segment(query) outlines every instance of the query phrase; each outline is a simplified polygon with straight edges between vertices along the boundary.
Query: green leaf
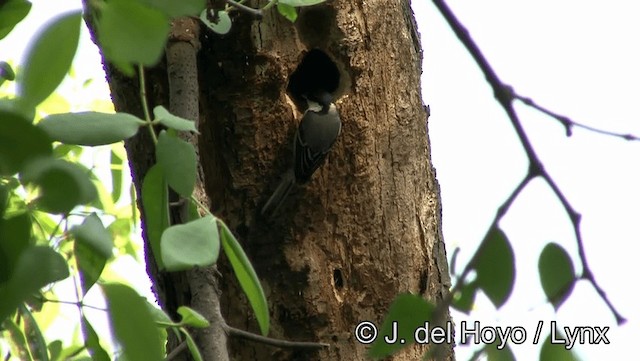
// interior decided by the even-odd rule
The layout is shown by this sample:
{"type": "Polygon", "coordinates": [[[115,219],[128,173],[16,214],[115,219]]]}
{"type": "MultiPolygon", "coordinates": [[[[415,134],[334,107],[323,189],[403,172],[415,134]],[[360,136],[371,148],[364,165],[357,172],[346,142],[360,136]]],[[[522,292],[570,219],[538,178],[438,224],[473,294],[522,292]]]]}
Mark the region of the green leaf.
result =
{"type": "Polygon", "coordinates": [[[112,236],[104,227],[98,216],[94,212],[91,215],[87,216],[82,224],[71,229],[71,233],[77,238],[74,244],[74,252],[80,273],[81,283],[83,294],[86,294],[91,287],[99,278],[105,266],[106,262],[112,255],[113,243],[112,236]]]}
{"type": "Polygon", "coordinates": [[[161,11],[168,16],[172,18],[189,15],[196,16],[205,6],[205,0],[183,0],[179,1],[171,0],[138,0],[139,2],[148,6],[153,7],[161,11]]]}
{"type": "Polygon", "coordinates": [[[222,10],[218,11],[214,14],[210,14],[208,10],[206,9],[201,12],[200,16],[200,20],[209,28],[216,33],[222,35],[226,34],[231,30],[232,22],[227,12],[222,10]]]}
{"type": "Polygon", "coordinates": [[[475,282],[463,285],[453,296],[453,300],[451,306],[457,310],[464,313],[469,314],[474,304],[477,288],[475,282]]]}
{"type": "MultiPolygon", "coordinates": [[[[1,61],[0,62],[0,85],[2,85],[6,80],[13,81],[15,78],[15,73],[12,68],[7,62],[1,61]]],[[[0,17],[2,17],[1,10],[0,11],[0,17]]]]}
{"type": "Polygon", "coordinates": [[[192,356],[195,361],[203,361],[203,359],[197,346],[197,345],[191,336],[186,329],[181,329],[182,333],[184,334],[186,339],[187,345],[192,356]]]}
{"type": "Polygon", "coordinates": [[[22,70],[20,80],[18,84],[18,93],[24,102],[30,106],[36,106],[46,99],[58,86],[62,81],[70,68],[77,49],[80,33],[80,24],[82,19],[80,11],[74,11],[56,18],[46,26],[43,32],[38,35],[34,43],[30,47],[25,58],[26,62],[22,70]]]}
{"type": "Polygon", "coordinates": [[[23,303],[20,307],[20,315],[22,315],[25,332],[29,347],[36,360],[43,361],[48,361],[49,357],[46,342],[39,326],[33,315],[23,303]]]}
{"type": "Polygon", "coordinates": [[[10,189],[9,191],[10,187],[9,185],[0,183],[0,219],[4,218],[6,209],[9,205],[10,189]]]}
{"type": "Polygon", "coordinates": [[[65,158],[69,160],[75,161],[77,159],[82,155],[84,148],[80,146],[76,145],[70,145],[61,143],[57,143],[53,150],[53,156],[56,158],[65,158]]]}
{"type": "Polygon", "coordinates": [[[278,3],[288,5],[294,7],[301,7],[310,6],[322,3],[326,1],[327,0],[278,0],[278,3]]]}
{"type": "Polygon", "coordinates": [[[297,12],[295,7],[286,4],[281,2],[278,2],[277,7],[278,12],[284,17],[291,22],[295,22],[298,16],[297,12]]]}
{"type": "Polygon", "coordinates": [[[515,355],[513,353],[510,347],[507,345],[502,349],[497,349],[497,343],[493,343],[495,344],[490,344],[485,346],[485,353],[487,356],[487,361],[516,361],[515,355]]]}
{"type": "Polygon", "coordinates": [[[61,355],[62,349],[62,341],[58,340],[53,340],[55,341],[50,342],[47,347],[51,356],[50,358],[53,360],[60,360],[59,356],[61,355]]]}
{"type": "Polygon", "coordinates": [[[168,196],[167,186],[163,174],[161,167],[156,163],[149,170],[145,176],[142,187],[142,200],[145,216],[145,227],[149,240],[150,246],[156,262],[161,270],[165,268],[161,255],[161,237],[164,231],[169,225],[168,196]]]}
{"type": "Polygon", "coordinates": [[[106,57],[127,75],[133,75],[133,69],[132,64],[140,64],[144,66],[153,66],[160,60],[169,31],[169,18],[159,10],[145,6],[136,1],[124,0],[111,0],[101,4],[101,15],[98,19],[97,26],[99,42],[106,57]]]}
{"type": "Polygon", "coordinates": [[[22,252],[16,264],[11,278],[0,291],[0,323],[17,308],[19,304],[32,294],[48,284],[67,278],[69,274],[67,263],[61,255],[46,246],[32,246],[22,252]]]}
{"type": "Polygon", "coordinates": [[[218,257],[220,245],[218,232],[213,215],[209,215],[202,218],[183,224],[175,225],[168,228],[163,232],[161,240],[161,252],[163,263],[168,271],[174,271],[190,269],[196,266],[207,266],[215,263],[218,257]]]}
{"type": "Polygon", "coordinates": [[[161,123],[169,128],[174,129],[178,131],[190,131],[198,133],[195,127],[195,122],[193,121],[175,116],[167,111],[163,106],[156,106],[153,111],[155,119],[161,123]]]}
{"type": "Polygon", "coordinates": [[[420,328],[425,329],[425,327],[432,329],[435,325],[427,325],[431,320],[435,306],[419,296],[408,294],[400,294],[395,299],[389,308],[379,332],[369,351],[369,356],[375,359],[384,358],[415,342],[414,333],[420,328]],[[385,342],[385,337],[393,338],[393,335],[397,335],[397,342],[385,342]]]}
{"type": "MultiPolygon", "coordinates": [[[[28,347],[28,343],[25,335],[20,327],[11,319],[6,319],[2,325],[3,327],[8,334],[9,338],[7,341],[10,341],[17,355],[19,360],[33,361],[33,358],[28,347]]],[[[0,317],[0,324],[2,320],[0,317]]]]}
{"type": "Polygon", "coordinates": [[[150,312],[155,323],[158,324],[162,324],[159,326],[165,327],[169,327],[168,324],[174,325],[178,325],[177,324],[173,322],[167,314],[161,309],[157,308],[153,305],[147,302],[147,308],[150,312]]]}
{"type": "Polygon", "coordinates": [[[0,219],[0,284],[7,280],[11,277],[12,272],[24,250],[29,247],[32,225],[29,213],[23,213],[8,219],[0,219]]]}
{"type": "Polygon", "coordinates": [[[9,0],[0,6],[0,39],[6,37],[18,23],[24,19],[31,9],[31,3],[24,0],[9,0]]]}
{"type": "Polygon", "coordinates": [[[110,156],[111,164],[110,171],[111,169],[112,193],[111,191],[112,200],[115,204],[120,198],[122,193],[123,175],[123,160],[112,148],[110,156]]]}
{"type": "Polygon", "coordinates": [[[40,187],[41,193],[37,201],[42,210],[52,213],[66,213],[72,210],[76,205],[89,203],[96,198],[97,192],[87,173],[78,165],[57,159],[43,158],[30,163],[25,169],[22,174],[22,181],[34,183],[40,187]]]}
{"type": "Polygon", "coordinates": [[[96,283],[103,271],[107,261],[106,257],[87,244],[82,242],[74,242],[74,253],[77,265],[80,275],[81,287],[84,295],[86,295],[91,287],[96,283]]]}
{"type": "Polygon", "coordinates": [[[107,284],[102,286],[108,304],[110,324],[115,337],[122,348],[123,354],[128,360],[139,360],[158,361],[163,360],[162,346],[158,331],[155,325],[151,314],[146,305],[146,301],[141,297],[131,288],[122,284],[107,284]]]}
{"type": "Polygon", "coordinates": [[[196,311],[191,308],[184,306],[180,306],[177,311],[182,317],[180,322],[182,325],[195,327],[198,328],[207,328],[210,324],[206,318],[196,311]]]}
{"type": "Polygon", "coordinates": [[[111,257],[113,252],[113,240],[111,234],[105,228],[96,213],[92,213],[86,217],[81,225],[75,226],[71,229],[71,233],[75,236],[78,241],[87,245],[107,259],[111,257]]]}
{"type": "Polygon", "coordinates": [[[91,356],[91,360],[96,361],[110,361],[110,358],[108,354],[102,347],[99,342],[99,338],[95,331],[89,322],[84,315],[81,318],[81,326],[83,335],[85,340],[84,344],[88,351],[91,356]]]}
{"type": "Polygon", "coordinates": [[[135,116],[125,113],[117,113],[113,114],[94,112],[80,112],[78,113],[71,113],[53,114],[43,119],[37,126],[46,132],[52,140],[58,141],[66,144],[70,144],[92,146],[110,144],[124,140],[136,134],[139,128],[146,123],[135,116]]]}
{"type": "Polygon", "coordinates": [[[161,131],[156,148],[156,158],[164,173],[164,176],[167,181],[169,186],[179,194],[185,198],[190,198],[195,186],[197,169],[196,156],[195,150],[193,146],[183,140],[171,135],[165,131],[161,131]]]}
{"type": "Polygon", "coordinates": [[[26,119],[14,113],[0,110],[0,175],[12,175],[18,172],[23,168],[25,164],[34,159],[52,154],[51,141],[46,133],[36,127],[26,119]]]}
{"type": "Polygon", "coordinates": [[[514,254],[510,243],[500,228],[494,227],[489,232],[483,241],[472,261],[473,267],[477,273],[477,278],[474,283],[486,294],[496,307],[501,307],[506,301],[512,292],[515,278],[515,273],[514,254]]]}
{"type": "MultiPolygon", "coordinates": [[[[580,361],[572,351],[566,349],[564,343],[551,343],[551,333],[542,344],[539,361],[580,361]]],[[[558,336],[555,338],[560,338],[561,336],[560,332],[556,328],[555,333],[558,336]]]]}
{"type": "Polygon", "coordinates": [[[554,242],[546,245],[541,254],[539,259],[538,266],[541,284],[548,300],[553,304],[554,308],[558,309],[565,301],[573,289],[576,280],[574,267],[570,257],[564,248],[554,242]]]}
{"type": "Polygon", "coordinates": [[[227,256],[241,287],[248,299],[255,313],[262,334],[265,335],[269,332],[269,311],[265,295],[256,273],[238,241],[228,228],[224,222],[218,219],[218,224],[224,251],[227,256]]]}

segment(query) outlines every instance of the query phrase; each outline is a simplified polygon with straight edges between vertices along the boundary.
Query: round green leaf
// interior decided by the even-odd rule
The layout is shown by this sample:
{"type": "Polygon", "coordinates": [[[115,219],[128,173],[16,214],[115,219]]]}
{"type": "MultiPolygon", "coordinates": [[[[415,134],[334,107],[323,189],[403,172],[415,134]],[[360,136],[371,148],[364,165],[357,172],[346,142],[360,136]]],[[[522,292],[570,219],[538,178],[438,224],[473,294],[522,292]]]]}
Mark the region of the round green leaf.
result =
{"type": "Polygon", "coordinates": [[[262,334],[265,335],[269,332],[269,315],[267,302],[262,287],[255,271],[243,249],[235,237],[228,228],[224,222],[218,220],[218,224],[222,243],[224,251],[244,292],[248,299],[255,313],[262,334]]]}
{"type": "Polygon", "coordinates": [[[369,349],[369,356],[377,359],[386,357],[415,342],[414,333],[419,327],[424,329],[427,322],[431,321],[435,306],[419,296],[410,294],[400,294],[395,299],[389,308],[382,325],[378,333],[378,336],[369,349]],[[393,335],[397,335],[397,342],[385,342],[385,336],[393,337],[393,335]],[[394,332],[394,324],[397,332],[394,332]]]}
{"type": "Polygon", "coordinates": [[[104,257],[108,259],[112,256],[113,244],[113,240],[111,235],[104,227],[100,219],[95,212],[86,217],[82,224],[71,229],[71,233],[76,237],[77,241],[87,244],[89,246],[104,257]]]}
{"type": "Polygon", "coordinates": [[[473,267],[477,273],[477,278],[474,283],[486,294],[496,307],[502,306],[506,301],[512,292],[515,278],[515,266],[513,249],[505,234],[498,228],[494,226],[489,232],[483,241],[472,261],[473,267]]]}
{"type": "Polygon", "coordinates": [[[117,113],[113,114],[94,112],[81,112],[79,113],[66,113],[50,115],[39,122],[37,126],[48,134],[51,139],[67,144],[83,145],[90,146],[110,144],[126,139],[136,134],[140,126],[144,125],[145,122],[132,115],[125,113],[117,113]]]}
{"type": "Polygon", "coordinates": [[[158,62],[164,50],[164,46],[170,29],[168,17],[159,10],[144,5],[137,1],[123,0],[111,0],[100,4],[101,15],[98,19],[97,26],[99,41],[105,56],[127,74],[133,74],[132,64],[140,64],[144,66],[153,66],[158,62]]]}
{"type": "Polygon", "coordinates": [[[41,194],[37,201],[42,210],[52,213],[67,213],[77,205],[91,202],[97,195],[96,189],[85,170],[75,164],[56,159],[44,158],[29,163],[22,174],[22,181],[33,183],[40,187],[41,194]]]}
{"type": "Polygon", "coordinates": [[[163,263],[167,270],[172,271],[184,270],[192,268],[195,266],[207,266],[215,263],[218,257],[220,245],[218,232],[213,215],[209,215],[199,219],[183,224],[171,226],[164,231],[161,238],[161,252],[163,263]]]}
{"type": "Polygon", "coordinates": [[[195,186],[197,167],[195,150],[193,146],[183,140],[171,135],[165,131],[161,131],[156,148],[156,160],[163,170],[165,179],[167,180],[169,186],[179,194],[186,198],[190,197],[195,186]]]}
{"type": "Polygon", "coordinates": [[[0,175],[11,175],[19,172],[28,161],[52,154],[51,141],[46,133],[39,129],[22,117],[14,113],[0,110],[0,175]]]}
{"type": "Polygon", "coordinates": [[[56,18],[37,36],[35,42],[30,47],[25,57],[26,61],[21,73],[21,77],[18,86],[18,93],[24,102],[32,106],[36,106],[46,99],[58,86],[62,81],[70,68],[77,49],[80,33],[81,11],[74,11],[56,18]]]}
{"type": "Polygon", "coordinates": [[[151,314],[146,305],[146,301],[128,286],[121,284],[107,284],[102,286],[108,305],[108,313],[113,333],[122,348],[123,355],[128,360],[138,360],[159,361],[164,359],[162,352],[162,345],[158,330],[154,322],[151,314]]]}
{"type": "Polygon", "coordinates": [[[549,243],[544,248],[540,256],[538,264],[540,279],[543,289],[548,299],[556,309],[565,301],[575,285],[576,280],[574,267],[570,257],[564,248],[555,243],[549,243]]]}
{"type": "Polygon", "coordinates": [[[221,35],[223,35],[229,32],[231,28],[232,24],[229,14],[225,11],[218,11],[214,14],[210,15],[207,9],[204,9],[200,15],[201,21],[209,28],[213,31],[221,35]]]}

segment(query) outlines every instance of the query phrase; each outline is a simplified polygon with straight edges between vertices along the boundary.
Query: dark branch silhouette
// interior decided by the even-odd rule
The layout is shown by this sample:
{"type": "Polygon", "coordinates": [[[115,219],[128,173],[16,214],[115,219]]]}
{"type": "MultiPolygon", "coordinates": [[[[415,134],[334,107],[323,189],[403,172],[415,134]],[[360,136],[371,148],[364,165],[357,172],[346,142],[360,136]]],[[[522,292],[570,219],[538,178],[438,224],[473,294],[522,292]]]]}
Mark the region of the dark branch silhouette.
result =
{"type": "MultiPolygon", "coordinates": [[[[539,176],[548,184],[561,203],[565,211],[569,215],[574,231],[578,248],[579,257],[583,267],[581,278],[590,282],[596,291],[614,315],[618,324],[622,324],[627,321],[616,309],[610,301],[603,289],[596,280],[587,259],[580,227],[581,214],[576,211],[555,181],[545,169],[529,139],[513,106],[514,101],[518,100],[560,121],[567,128],[567,135],[571,135],[571,127],[576,126],[591,130],[600,133],[619,137],[629,140],[639,140],[636,136],[619,134],[592,128],[573,121],[567,117],[559,115],[538,105],[529,98],[517,95],[510,86],[502,82],[466,29],[443,0],[433,0],[433,2],[464,46],[477,63],[494,92],[494,96],[504,109],[519,138],[528,158],[530,167],[528,174],[503,204],[499,208],[492,225],[497,226],[499,221],[504,215],[517,196],[521,192],[531,179],[539,176]]],[[[472,268],[469,264],[462,273],[461,281],[472,268]]],[[[452,294],[462,286],[460,281],[452,291],[452,294]]]]}

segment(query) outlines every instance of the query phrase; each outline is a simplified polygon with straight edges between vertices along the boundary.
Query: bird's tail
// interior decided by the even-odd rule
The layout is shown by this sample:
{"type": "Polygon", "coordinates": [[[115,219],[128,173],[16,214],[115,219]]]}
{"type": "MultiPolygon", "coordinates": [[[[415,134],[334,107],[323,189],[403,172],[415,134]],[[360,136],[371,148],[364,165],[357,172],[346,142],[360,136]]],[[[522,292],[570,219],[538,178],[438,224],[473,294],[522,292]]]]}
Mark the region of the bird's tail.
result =
{"type": "Polygon", "coordinates": [[[272,195],[267,201],[261,211],[262,216],[273,215],[282,204],[293,187],[295,183],[295,175],[293,169],[289,169],[283,176],[282,180],[272,195]]]}

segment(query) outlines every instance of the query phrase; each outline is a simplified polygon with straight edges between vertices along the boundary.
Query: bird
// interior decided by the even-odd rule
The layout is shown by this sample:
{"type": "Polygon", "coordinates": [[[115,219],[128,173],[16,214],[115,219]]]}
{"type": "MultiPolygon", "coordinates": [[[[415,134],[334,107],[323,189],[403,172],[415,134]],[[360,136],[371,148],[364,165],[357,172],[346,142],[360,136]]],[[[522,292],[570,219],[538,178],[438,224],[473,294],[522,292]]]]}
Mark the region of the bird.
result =
{"type": "Polygon", "coordinates": [[[319,91],[303,96],[308,106],[301,119],[294,138],[293,151],[293,165],[282,175],[282,180],[274,192],[261,209],[261,213],[264,217],[269,214],[273,215],[282,204],[294,186],[307,183],[313,174],[323,163],[327,155],[336,141],[341,131],[341,119],[331,94],[325,91],[319,91]]]}

